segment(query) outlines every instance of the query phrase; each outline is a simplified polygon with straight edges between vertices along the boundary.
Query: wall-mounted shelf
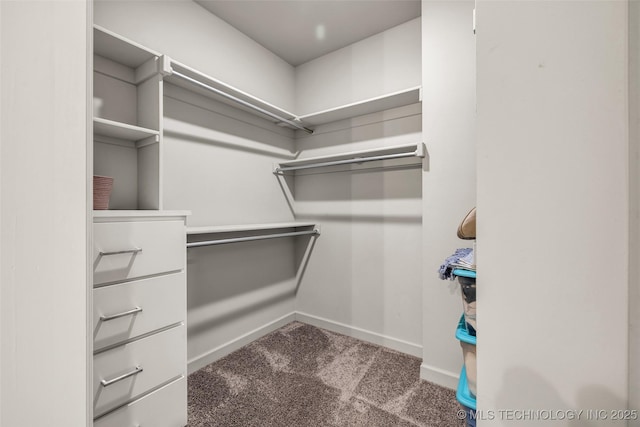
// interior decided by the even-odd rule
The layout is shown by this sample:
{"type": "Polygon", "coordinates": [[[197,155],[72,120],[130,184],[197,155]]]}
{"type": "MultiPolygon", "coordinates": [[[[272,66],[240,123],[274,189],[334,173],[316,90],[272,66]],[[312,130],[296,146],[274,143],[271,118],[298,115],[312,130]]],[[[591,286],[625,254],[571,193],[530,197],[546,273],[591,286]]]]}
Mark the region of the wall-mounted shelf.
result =
{"type": "Polygon", "coordinates": [[[426,149],[424,143],[412,144],[358,151],[302,159],[283,162],[274,167],[274,174],[281,174],[285,172],[324,167],[349,164],[358,164],[368,162],[411,157],[424,158],[426,154],[426,149]]]}
{"type": "Polygon", "coordinates": [[[125,220],[133,218],[180,217],[190,216],[191,212],[187,210],[93,210],[93,220],[104,219],[112,221],[119,218],[125,220]]]}
{"type": "Polygon", "coordinates": [[[187,227],[187,235],[209,234],[218,233],[238,232],[255,231],[279,229],[292,228],[313,227],[317,224],[313,222],[285,222],[283,223],[246,224],[236,225],[206,226],[196,227],[187,227]]]}
{"type": "Polygon", "coordinates": [[[412,104],[417,103],[421,101],[421,87],[419,86],[404,90],[333,108],[297,117],[296,120],[307,126],[317,126],[323,124],[360,116],[412,104]]]}
{"type": "Polygon", "coordinates": [[[314,133],[309,127],[369,114],[416,103],[421,102],[421,87],[418,86],[314,113],[298,116],[238,89],[176,61],[169,59],[165,77],[165,81],[212,98],[251,113],[268,118],[273,122],[309,133],[314,133]]]}
{"type": "Polygon", "coordinates": [[[156,141],[159,135],[159,131],[111,120],[95,117],[94,120],[94,133],[98,135],[132,141],[136,142],[151,137],[156,137],[156,141]]]}
{"type": "Polygon", "coordinates": [[[187,236],[218,234],[224,235],[221,238],[198,241],[189,241],[186,248],[217,245],[278,238],[304,236],[304,235],[319,236],[320,232],[319,226],[311,222],[290,222],[286,223],[249,224],[237,225],[215,226],[193,227],[187,227],[187,236]],[[295,231],[282,232],[286,229],[295,229],[295,231]],[[282,230],[278,232],[272,232],[276,230],[282,230]]]}
{"type": "Polygon", "coordinates": [[[94,25],[94,54],[117,62],[131,68],[137,68],[148,61],[160,55],[160,54],[144,47],[130,40],[124,38],[119,35],[99,26],[94,25]]]}
{"type": "Polygon", "coordinates": [[[275,123],[285,125],[297,129],[305,130],[302,126],[292,121],[295,116],[294,114],[247,93],[185,65],[173,60],[169,59],[168,64],[169,69],[165,70],[166,72],[165,81],[187,89],[193,91],[248,112],[267,118],[275,123]]]}
{"type": "Polygon", "coordinates": [[[161,158],[163,85],[161,72],[162,58],[160,54],[101,27],[93,26],[93,113],[93,152],[94,174],[113,177],[114,181],[109,204],[110,208],[116,210],[158,210],[162,208],[161,193],[161,158]]]}

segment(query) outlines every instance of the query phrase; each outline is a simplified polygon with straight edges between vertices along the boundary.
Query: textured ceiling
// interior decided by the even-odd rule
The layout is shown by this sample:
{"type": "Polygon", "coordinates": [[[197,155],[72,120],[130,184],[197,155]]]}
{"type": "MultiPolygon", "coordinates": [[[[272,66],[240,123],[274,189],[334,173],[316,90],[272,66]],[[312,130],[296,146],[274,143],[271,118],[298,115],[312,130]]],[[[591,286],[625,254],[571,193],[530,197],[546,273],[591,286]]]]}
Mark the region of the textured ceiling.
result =
{"type": "Polygon", "coordinates": [[[296,66],[420,16],[421,10],[420,0],[234,0],[194,0],[200,5],[280,57],[291,65],[296,66]]]}

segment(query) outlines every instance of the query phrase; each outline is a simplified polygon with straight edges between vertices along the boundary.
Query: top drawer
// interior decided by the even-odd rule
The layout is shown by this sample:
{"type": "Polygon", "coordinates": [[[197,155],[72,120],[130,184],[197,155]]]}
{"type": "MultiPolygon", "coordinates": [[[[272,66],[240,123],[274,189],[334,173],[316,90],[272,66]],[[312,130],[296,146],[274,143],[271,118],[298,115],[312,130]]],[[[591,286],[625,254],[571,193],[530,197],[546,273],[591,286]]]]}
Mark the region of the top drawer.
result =
{"type": "Polygon", "coordinates": [[[184,221],[173,220],[171,221],[150,221],[114,222],[94,223],[94,236],[93,261],[94,285],[119,281],[138,277],[184,269],[186,248],[186,234],[184,221]]]}

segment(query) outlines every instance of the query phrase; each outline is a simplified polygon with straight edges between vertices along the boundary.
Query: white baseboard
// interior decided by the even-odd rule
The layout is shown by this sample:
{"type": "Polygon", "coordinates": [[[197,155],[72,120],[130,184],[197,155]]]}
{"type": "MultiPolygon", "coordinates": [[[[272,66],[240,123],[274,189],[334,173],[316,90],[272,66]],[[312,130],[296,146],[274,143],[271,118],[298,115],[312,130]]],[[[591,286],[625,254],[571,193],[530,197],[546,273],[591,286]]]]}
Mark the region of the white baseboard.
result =
{"type": "Polygon", "coordinates": [[[296,313],[292,312],[243,335],[233,340],[221,345],[206,353],[188,361],[188,375],[212,363],[254,341],[280,328],[289,323],[294,321],[296,317],[296,313]]]}
{"type": "MultiPolygon", "coordinates": [[[[219,346],[206,353],[188,361],[188,373],[190,374],[258,339],[280,328],[293,321],[298,321],[359,339],[417,357],[422,358],[422,346],[338,322],[300,312],[292,312],[247,333],[237,338],[219,346]]],[[[458,381],[458,374],[426,365],[422,363],[420,370],[420,378],[451,389],[456,389],[458,381]]]]}
{"type": "Polygon", "coordinates": [[[422,346],[417,344],[394,338],[373,332],[334,321],[300,312],[295,312],[295,320],[328,330],[330,331],[353,337],[358,339],[389,348],[407,354],[417,357],[422,358],[422,346]]]}
{"type": "Polygon", "coordinates": [[[447,371],[434,367],[427,365],[423,363],[420,369],[420,379],[425,380],[447,388],[455,390],[458,384],[459,376],[458,374],[447,371]]]}

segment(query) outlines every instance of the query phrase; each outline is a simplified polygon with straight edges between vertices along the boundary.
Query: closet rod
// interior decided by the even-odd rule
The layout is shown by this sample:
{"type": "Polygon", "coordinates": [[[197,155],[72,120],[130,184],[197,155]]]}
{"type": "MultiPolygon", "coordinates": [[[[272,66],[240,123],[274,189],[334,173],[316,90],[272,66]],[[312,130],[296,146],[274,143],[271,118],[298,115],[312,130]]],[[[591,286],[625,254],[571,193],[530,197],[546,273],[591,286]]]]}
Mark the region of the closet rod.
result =
{"type": "Polygon", "coordinates": [[[190,242],[186,244],[187,248],[233,243],[268,239],[288,237],[307,235],[320,235],[320,231],[317,229],[312,230],[295,232],[252,236],[246,237],[234,238],[222,239],[198,242],[190,242]]]}
{"type": "Polygon", "coordinates": [[[221,90],[208,85],[188,76],[177,71],[173,70],[171,75],[174,75],[190,82],[200,87],[215,93],[226,98],[270,117],[295,128],[306,132],[312,135],[313,130],[305,127],[291,120],[282,117],[276,114],[241,99],[227,93],[221,90]]]}
{"type": "Polygon", "coordinates": [[[362,163],[381,160],[394,159],[412,157],[419,157],[419,153],[417,151],[413,152],[401,153],[366,157],[362,157],[350,159],[323,162],[297,166],[281,167],[276,168],[274,172],[277,174],[281,172],[291,171],[314,168],[331,166],[347,164],[362,163]]]}

